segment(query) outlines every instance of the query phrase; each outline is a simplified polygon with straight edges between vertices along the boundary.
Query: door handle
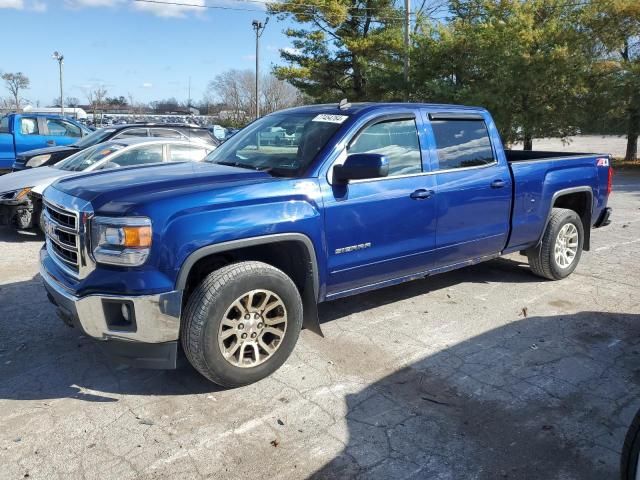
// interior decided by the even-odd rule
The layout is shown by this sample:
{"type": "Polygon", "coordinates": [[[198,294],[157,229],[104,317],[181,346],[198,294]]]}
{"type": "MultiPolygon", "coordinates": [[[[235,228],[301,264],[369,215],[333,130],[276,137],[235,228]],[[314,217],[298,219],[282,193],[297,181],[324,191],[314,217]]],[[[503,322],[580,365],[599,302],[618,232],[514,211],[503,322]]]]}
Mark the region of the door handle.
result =
{"type": "Polygon", "coordinates": [[[503,188],[506,184],[503,180],[499,179],[495,180],[491,183],[491,188],[497,189],[498,188],[503,188]]]}
{"type": "Polygon", "coordinates": [[[55,146],[55,141],[53,140],[49,140],[45,143],[50,146],[55,146]]]}
{"type": "Polygon", "coordinates": [[[422,189],[418,189],[410,194],[410,198],[419,200],[422,199],[428,199],[432,197],[435,193],[434,191],[430,190],[422,189]]]}

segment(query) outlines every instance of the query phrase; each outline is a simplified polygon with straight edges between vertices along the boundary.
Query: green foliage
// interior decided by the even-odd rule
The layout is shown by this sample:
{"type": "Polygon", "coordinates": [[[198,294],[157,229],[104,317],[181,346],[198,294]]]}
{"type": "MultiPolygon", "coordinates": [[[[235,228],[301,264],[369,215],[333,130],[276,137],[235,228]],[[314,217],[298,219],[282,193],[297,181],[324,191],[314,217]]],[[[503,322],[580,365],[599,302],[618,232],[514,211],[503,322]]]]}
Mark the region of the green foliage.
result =
{"type": "Polygon", "coordinates": [[[393,6],[393,0],[328,0],[317,2],[317,6],[309,7],[308,0],[285,0],[281,3],[269,3],[269,11],[281,18],[291,18],[300,24],[300,28],[286,30],[285,34],[292,39],[293,49],[281,51],[281,56],[287,65],[274,67],[274,72],[278,78],[288,81],[305,94],[318,101],[336,102],[345,97],[352,101],[392,99],[399,97],[403,84],[396,79],[402,78],[402,21],[401,12],[393,6]]]}
{"type": "Polygon", "coordinates": [[[640,2],[636,0],[596,0],[585,10],[584,23],[590,35],[598,40],[594,54],[592,85],[589,97],[591,105],[601,106],[604,119],[623,122],[627,135],[627,144],[626,161],[638,159],[637,145],[640,134],[640,2]]]}
{"type": "Polygon", "coordinates": [[[586,74],[589,69],[588,40],[580,29],[578,8],[562,0],[504,0],[499,2],[484,0],[468,2],[452,2],[452,11],[457,14],[446,24],[435,26],[427,24],[420,27],[412,57],[413,93],[421,100],[476,104],[486,107],[491,111],[506,142],[524,140],[527,144],[535,137],[570,135],[575,132],[586,91],[586,74]]]}
{"type": "MultiPolygon", "coordinates": [[[[565,0],[448,0],[449,17],[445,21],[431,22],[419,15],[411,42],[410,100],[416,101],[483,105],[491,111],[506,144],[522,140],[529,149],[534,138],[553,136],[563,137],[582,131],[626,128],[630,141],[635,143],[640,129],[640,0],[597,0],[572,2],[565,0]]],[[[293,41],[294,49],[280,52],[286,65],[275,67],[275,75],[290,82],[315,101],[336,101],[344,96],[352,100],[380,101],[401,99],[407,87],[402,79],[403,33],[402,10],[394,5],[393,0],[321,0],[316,7],[309,7],[309,0],[285,0],[269,7],[272,13],[293,19],[300,25],[285,32],[293,41]]]]}

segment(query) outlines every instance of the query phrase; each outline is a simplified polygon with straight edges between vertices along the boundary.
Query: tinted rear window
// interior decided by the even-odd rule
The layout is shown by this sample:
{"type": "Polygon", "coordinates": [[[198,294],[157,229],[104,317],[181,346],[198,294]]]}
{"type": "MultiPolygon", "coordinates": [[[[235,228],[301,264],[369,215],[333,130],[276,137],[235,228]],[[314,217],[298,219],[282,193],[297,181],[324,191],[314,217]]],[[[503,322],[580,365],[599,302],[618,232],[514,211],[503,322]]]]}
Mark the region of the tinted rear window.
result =
{"type": "Polygon", "coordinates": [[[494,162],[494,158],[488,131],[484,121],[480,120],[432,120],[431,125],[434,133],[439,163],[438,170],[444,170],[487,165],[494,162]]]}

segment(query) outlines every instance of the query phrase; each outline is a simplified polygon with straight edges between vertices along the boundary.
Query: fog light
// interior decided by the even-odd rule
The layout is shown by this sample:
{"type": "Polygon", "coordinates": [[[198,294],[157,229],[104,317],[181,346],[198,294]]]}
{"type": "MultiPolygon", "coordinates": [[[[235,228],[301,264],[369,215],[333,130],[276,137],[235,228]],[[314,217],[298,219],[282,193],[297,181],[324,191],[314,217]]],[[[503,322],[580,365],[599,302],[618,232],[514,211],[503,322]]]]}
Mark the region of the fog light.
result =
{"type": "Polygon", "coordinates": [[[130,309],[129,305],[123,303],[121,307],[121,311],[123,319],[128,323],[132,322],[131,321],[131,318],[130,309]]]}

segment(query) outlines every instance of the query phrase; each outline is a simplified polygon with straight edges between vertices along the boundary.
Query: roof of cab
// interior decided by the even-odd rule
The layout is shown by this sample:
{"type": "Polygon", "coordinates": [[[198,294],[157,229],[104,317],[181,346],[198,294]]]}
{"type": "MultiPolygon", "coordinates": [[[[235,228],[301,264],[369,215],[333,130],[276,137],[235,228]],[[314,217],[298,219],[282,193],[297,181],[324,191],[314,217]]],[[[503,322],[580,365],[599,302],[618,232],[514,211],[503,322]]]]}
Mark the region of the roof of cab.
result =
{"type": "Polygon", "coordinates": [[[353,114],[362,114],[376,109],[409,107],[430,108],[440,108],[450,110],[462,110],[485,111],[483,107],[448,104],[424,103],[386,102],[361,102],[349,104],[341,109],[338,103],[309,105],[290,108],[273,113],[277,114],[282,112],[293,113],[322,113],[348,115],[353,114]]]}

